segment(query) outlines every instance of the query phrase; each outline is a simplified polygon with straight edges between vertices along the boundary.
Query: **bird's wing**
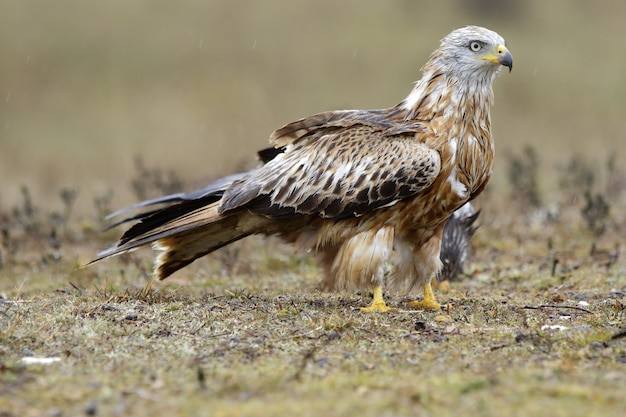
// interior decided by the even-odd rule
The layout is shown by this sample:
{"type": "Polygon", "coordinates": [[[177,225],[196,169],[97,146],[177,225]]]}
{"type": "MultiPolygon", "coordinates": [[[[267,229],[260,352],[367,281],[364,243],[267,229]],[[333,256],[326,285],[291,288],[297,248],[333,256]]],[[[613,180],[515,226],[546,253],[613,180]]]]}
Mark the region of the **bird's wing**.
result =
{"type": "Polygon", "coordinates": [[[306,117],[290,123],[278,129],[271,134],[270,139],[270,143],[277,148],[282,148],[312,134],[332,128],[343,128],[353,126],[358,123],[368,124],[370,125],[374,124],[380,127],[390,127],[395,122],[389,116],[389,109],[383,110],[349,110],[329,111],[306,117]]]}
{"type": "MultiPolygon", "coordinates": [[[[130,216],[125,217],[114,222],[108,225],[105,230],[111,229],[127,222],[145,219],[156,213],[161,213],[165,207],[181,203],[198,200],[202,199],[206,204],[217,201],[221,198],[224,192],[231,184],[234,180],[239,179],[253,171],[251,170],[246,172],[236,173],[216,180],[202,188],[188,193],[177,193],[142,201],[133,205],[123,208],[107,215],[106,219],[109,220],[134,211],[144,210],[130,216]],[[151,208],[157,206],[157,208],[151,208]]],[[[257,152],[257,157],[262,163],[266,163],[285,151],[285,147],[270,147],[262,149],[257,152]]]]}
{"type": "Polygon", "coordinates": [[[375,209],[393,204],[416,194],[430,186],[440,172],[441,159],[438,151],[430,148],[424,141],[433,135],[424,125],[416,122],[379,121],[379,111],[373,111],[373,116],[368,118],[364,111],[355,111],[352,118],[347,110],[312,116],[312,120],[303,119],[280,129],[273,136],[275,146],[286,147],[284,153],[278,154],[264,166],[233,182],[222,198],[219,209],[222,214],[243,207],[255,213],[273,217],[299,214],[320,216],[331,220],[358,216],[375,209]],[[285,142],[276,142],[277,137],[290,137],[285,142]]]}
{"type": "MultiPolygon", "coordinates": [[[[374,122],[381,126],[392,126],[389,122],[385,122],[383,110],[372,110],[360,111],[348,110],[346,111],[330,111],[305,118],[289,124],[274,132],[271,137],[270,142],[275,146],[262,149],[257,152],[258,159],[263,163],[267,163],[285,151],[285,145],[296,140],[310,132],[319,130],[323,127],[328,128],[346,126],[346,119],[353,123],[359,120],[370,123],[374,122]]],[[[117,220],[106,227],[107,230],[128,222],[145,219],[155,213],[161,213],[163,208],[175,204],[202,199],[206,203],[217,201],[221,198],[225,190],[234,182],[255,170],[233,174],[216,180],[202,188],[188,193],[177,193],[143,201],[123,208],[107,215],[106,219],[110,220],[135,211],[135,214],[117,220]]]]}
{"type": "Polygon", "coordinates": [[[224,177],[217,180],[200,189],[187,193],[178,193],[152,199],[142,201],[133,205],[121,209],[107,215],[106,219],[110,220],[125,214],[135,211],[141,211],[130,216],[117,220],[113,223],[107,225],[106,230],[110,229],[128,222],[145,219],[155,213],[161,212],[163,208],[180,203],[202,200],[207,204],[219,200],[228,186],[235,180],[241,178],[249,172],[243,172],[224,177]]]}

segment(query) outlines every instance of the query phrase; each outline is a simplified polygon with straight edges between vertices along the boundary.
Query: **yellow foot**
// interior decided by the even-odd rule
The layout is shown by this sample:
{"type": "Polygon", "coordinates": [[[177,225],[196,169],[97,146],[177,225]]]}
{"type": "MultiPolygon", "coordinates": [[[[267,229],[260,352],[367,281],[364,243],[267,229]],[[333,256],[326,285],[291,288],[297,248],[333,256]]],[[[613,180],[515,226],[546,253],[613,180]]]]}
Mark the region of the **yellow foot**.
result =
{"type": "Polygon", "coordinates": [[[445,280],[440,282],[435,282],[433,279],[432,284],[433,284],[433,288],[441,292],[448,292],[450,289],[450,282],[449,280],[445,280]]]}
{"type": "Polygon", "coordinates": [[[361,308],[361,312],[365,313],[378,312],[386,312],[392,309],[391,307],[387,306],[385,302],[383,301],[381,302],[373,302],[367,307],[363,307],[361,308]]]}
{"type": "Polygon", "coordinates": [[[441,305],[434,300],[426,300],[426,299],[422,301],[412,301],[408,303],[409,308],[425,310],[440,311],[442,310],[441,305]]]}
{"type": "Polygon", "coordinates": [[[382,286],[377,286],[373,288],[373,298],[372,302],[370,306],[361,308],[361,312],[365,313],[378,312],[385,312],[391,310],[391,307],[388,307],[385,302],[382,295],[382,286]]]}
{"type": "Polygon", "coordinates": [[[417,302],[419,301],[413,301],[408,304],[410,308],[417,309],[439,311],[441,311],[441,306],[436,300],[434,296],[430,282],[424,285],[424,297],[423,301],[417,302]]]}

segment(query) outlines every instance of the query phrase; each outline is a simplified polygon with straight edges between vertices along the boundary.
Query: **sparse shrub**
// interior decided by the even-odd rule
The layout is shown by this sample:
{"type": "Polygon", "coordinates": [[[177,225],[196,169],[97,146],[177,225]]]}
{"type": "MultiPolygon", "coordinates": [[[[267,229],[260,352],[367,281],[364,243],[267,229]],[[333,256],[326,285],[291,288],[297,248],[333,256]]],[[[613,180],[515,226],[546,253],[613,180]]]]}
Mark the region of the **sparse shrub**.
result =
{"type": "Polygon", "coordinates": [[[31,234],[39,234],[41,227],[41,223],[38,218],[37,213],[38,209],[34,206],[31,194],[29,189],[26,185],[22,185],[21,190],[22,198],[23,198],[21,206],[15,206],[12,211],[12,219],[23,228],[26,233],[31,234]]]}
{"type": "Polygon", "coordinates": [[[184,187],[183,181],[172,171],[165,172],[160,168],[148,169],[144,163],[142,157],[135,157],[135,167],[137,171],[137,175],[132,181],[132,187],[135,194],[139,200],[145,200],[149,198],[159,196],[180,192],[184,187]]]}
{"type": "Polygon", "coordinates": [[[64,210],[63,219],[66,223],[68,221],[72,211],[73,206],[78,196],[79,192],[78,188],[62,188],[59,194],[64,206],[64,210]]]}
{"type": "Polygon", "coordinates": [[[513,198],[517,201],[526,206],[536,208],[541,206],[541,200],[538,188],[538,179],[539,160],[535,150],[532,146],[528,145],[524,147],[521,155],[509,155],[508,158],[509,163],[508,168],[508,178],[513,190],[513,198]]]}
{"type": "Polygon", "coordinates": [[[595,174],[587,162],[579,155],[574,155],[566,166],[562,170],[559,180],[559,185],[561,193],[563,194],[567,205],[575,204],[583,195],[580,194],[583,189],[583,193],[590,192],[595,180],[595,174]]]}
{"type": "Polygon", "coordinates": [[[0,270],[4,266],[7,261],[8,246],[10,239],[8,227],[7,229],[4,224],[0,230],[0,270]]]}
{"type": "MultiPolygon", "coordinates": [[[[609,192],[609,183],[614,189],[620,183],[616,179],[615,156],[608,157],[606,166],[609,178],[613,177],[612,181],[607,181],[607,185],[603,191],[597,191],[599,187],[597,179],[600,175],[601,164],[594,166],[579,155],[574,155],[567,166],[563,170],[559,182],[561,190],[565,197],[565,204],[569,206],[577,204],[580,200],[585,203],[580,209],[580,213],[588,228],[596,235],[601,235],[606,229],[609,220],[610,210],[610,199],[617,197],[609,192]]],[[[617,195],[617,189],[612,191],[617,195]]]]}
{"type": "Polygon", "coordinates": [[[626,173],[617,166],[616,162],[617,156],[617,152],[612,152],[607,159],[606,163],[607,173],[607,177],[605,190],[606,194],[610,201],[619,202],[626,192],[626,173]]]}
{"type": "Polygon", "coordinates": [[[581,209],[581,214],[586,223],[588,228],[596,235],[601,235],[605,230],[609,219],[610,207],[603,195],[599,193],[592,195],[590,191],[586,189],[584,196],[586,202],[585,206],[581,209]]]}
{"type": "Polygon", "coordinates": [[[96,215],[99,222],[103,222],[107,215],[113,211],[111,208],[111,202],[114,194],[112,188],[100,195],[95,197],[93,201],[94,206],[96,210],[96,215]]]}

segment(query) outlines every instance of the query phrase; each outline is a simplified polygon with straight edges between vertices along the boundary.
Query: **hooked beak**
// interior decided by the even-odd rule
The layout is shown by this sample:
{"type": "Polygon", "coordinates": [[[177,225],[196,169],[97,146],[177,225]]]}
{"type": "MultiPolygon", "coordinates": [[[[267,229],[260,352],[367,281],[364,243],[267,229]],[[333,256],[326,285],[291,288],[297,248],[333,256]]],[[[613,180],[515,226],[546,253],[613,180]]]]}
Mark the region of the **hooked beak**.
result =
{"type": "Polygon", "coordinates": [[[495,64],[499,64],[505,66],[509,68],[509,72],[511,72],[513,65],[513,59],[511,54],[508,50],[504,45],[498,45],[495,49],[494,53],[483,56],[478,59],[486,60],[495,64]]]}

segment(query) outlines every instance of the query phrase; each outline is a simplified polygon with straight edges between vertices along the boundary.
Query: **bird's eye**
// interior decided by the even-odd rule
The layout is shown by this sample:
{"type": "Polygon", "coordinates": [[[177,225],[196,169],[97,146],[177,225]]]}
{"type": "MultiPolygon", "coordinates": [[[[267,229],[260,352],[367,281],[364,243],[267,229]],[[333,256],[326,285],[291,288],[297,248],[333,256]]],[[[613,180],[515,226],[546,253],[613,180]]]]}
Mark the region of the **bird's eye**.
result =
{"type": "Polygon", "coordinates": [[[473,52],[477,52],[482,49],[482,47],[481,43],[477,41],[472,41],[469,46],[470,48],[473,52]]]}

